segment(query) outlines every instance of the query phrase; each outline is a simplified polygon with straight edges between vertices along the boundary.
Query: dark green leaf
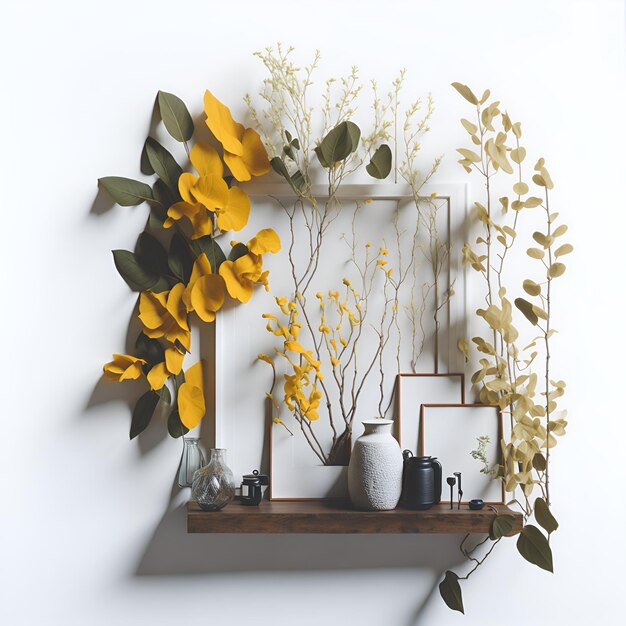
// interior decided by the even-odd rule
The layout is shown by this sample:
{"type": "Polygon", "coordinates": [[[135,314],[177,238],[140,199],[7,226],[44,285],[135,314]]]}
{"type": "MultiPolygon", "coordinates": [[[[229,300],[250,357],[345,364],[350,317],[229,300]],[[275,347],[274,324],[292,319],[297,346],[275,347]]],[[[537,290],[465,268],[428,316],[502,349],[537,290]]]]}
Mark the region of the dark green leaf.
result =
{"type": "Polygon", "coordinates": [[[318,147],[315,151],[323,167],[327,168],[338,162],[342,161],[357,149],[360,138],[360,130],[358,126],[352,122],[345,120],[329,131],[323,139],[318,147]]]}
{"type": "Polygon", "coordinates": [[[285,130],[285,137],[287,142],[289,143],[292,141],[292,137],[291,133],[287,130],[285,130]]]}
{"type": "Polygon", "coordinates": [[[151,419],[160,397],[155,391],[149,390],[140,397],[133,411],[130,432],[130,438],[131,440],[143,431],[148,425],[151,419]]]}
{"type": "Polygon", "coordinates": [[[531,324],[537,325],[538,321],[538,318],[533,309],[533,305],[525,299],[521,298],[516,298],[514,302],[516,307],[520,310],[531,324]]]}
{"type": "Polygon", "coordinates": [[[513,529],[514,518],[510,515],[497,515],[493,521],[490,529],[489,536],[492,541],[499,539],[507,535],[513,529]]]}
{"type": "Polygon", "coordinates": [[[291,142],[291,146],[295,148],[296,150],[300,150],[300,143],[298,138],[294,138],[291,142]]]}
{"type": "Polygon", "coordinates": [[[287,145],[289,146],[284,146],[283,149],[284,154],[292,160],[295,160],[295,156],[292,148],[291,145],[287,145]]]}
{"type": "Polygon", "coordinates": [[[158,207],[151,207],[151,208],[147,223],[147,228],[154,230],[158,230],[162,228],[164,223],[165,219],[162,214],[158,207]]]}
{"type": "Polygon", "coordinates": [[[545,456],[541,452],[538,452],[534,455],[532,463],[535,470],[542,472],[546,470],[547,464],[545,456]]]}
{"type": "Polygon", "coordinates": [[[205,253],[211,265],[211,269],[213,273],[217,274],[221,263],[226,260],[225,255],[218,243],[209,235],[191,241],[191,246],[198,257],[201,253],[205,253]]]}
{"type": "Polygon", "coordinates": [[[158,102],[161,118],[167,130],[172,137],[180,142],[189,141],[193,135],[194,127],[192,119],[184,102],[176,96],[166,92],[158,91],[158,102]]]}
{"type": "Polygon", "coordinates": [[[249,253],[249,249],[244,243],[238,243],[234,246],[233,246],[227,258],[231,261],[235,261],[245,255],[249,253]]]}
{"type": "Polygon", "coordinates": [[[179,194],[177,189],[171,190],[162,179],[157,179],[154,184],[152,189],[155,202],[159,204],[152,204],[152,208],[158,208],[164,220],[167,216],[167,209],[173,204],[181,200],[180,194],[179,194]]]}
{"type": "Polygon", "coordinates": [[[141,152],[140,161],[140,169],[143,174],[149,176],[155,173],[149,161],[146,149],[146,144],[145,142],[141,152]]]}
{"type": "Polygon", "coordinates": [[[305,180],[303,175],[301,171],[297,170],[291,177],[292,183],[292,187],[296,190],[301,192],[304,188],[305,184],[305,180]]]}
{"type": "Polygon", "coordinates": [[[168,418],[168,431],[171,437],[178,438],[190,431],[181,422],[179,414],[177,410],[173,410],[170,414],[168,418]]]}
{"type": "Polygon", "coordinates": [[[181,353],[185,354],[189,353],[189,351],[177,338],[174,343],[174,344],[181,353]]]}
{"type": "Polygon", "coordinates": [[[164,148],[161,144],[149,136],[145,143],[147,156],[151,166],[155,172],[164,182],[170,189],[177,193],[178,187],[178,179],[182,173],[182,169],[175,160],[169,151],[164,148]]]}
{"type": "Polygon", "coordinates": [[[99,185],[106,190],[119,205],[124,206],[134,206],[140,204],[145,201],[149,201],[153,200],[153,195],[150,186],[144,183],[131,179],[113,176],[98,179],[99,185]]]}
{"type": "Polygon", "coordinates": [[[536,526],[532,525],[526,525],[522,530],[517,541],[517,548],[520,554],[529,562],[549,572],[553,572],[553,562],[551,549],[546,538],[536,526]]]}
{"type": "Polygon", "coordinates": [[[446,571],[444,579],[439,585],[440,595],[448,607],[453,610],[458,611],[464,614],[464,611],[461,588],[458,582],[458,577],[453,571],[446,571]]]}
{"type": "Polygon", "coordinates": [[[193,263],[193,257],[187,241],[179,232],[175,232],[171,240],[168,258],[168,264],[172,273],[183,282],[188,283],[192,271],[193,263]]]}
{"type": "Polygon", "coordinates": [[[392,155],[390,147],[386,144],[381,144],[372,157],[369,164],[366,167],[366,171],[373,177],[381,180],[387,177],[391,171],[392,163],[392,155]]]}
{"type": "Polygon", "coordinates": [[[539,497],[535,501],[534,508],[535,518],[539,525],[550,534],[559,528],[559,524],[558,523],[552,514],[545,500],[539,497]]]}
{"type": "Polygon", "coordinates": [[[154,236],[146,232],[142,232],[139,237],[136,257],[143,268],[152,273],[160,275],[163,274],[169,274],[168,257],[166,250],[154,236]]]}
{"type": "Polygon", "coordinates": [[[323,153],[321,149],[321,146],[315,146],[314,151],[317,156],[319,161],[322,166],[323,167],[327,169],[331,166],[325,159],[323,153]]]}
{"type": "Polygon", "coordinates": [[[172,401],[171,394],[169,388],[165,385],[157,392],[159,395],[161,403],[162,402],[163,402],[169,406],[170,404],[171,406],[171,399],[172,401]]]}
{"type": "Polygon", "coordinates": [[[133,253],[125,250],[113,250],[114,262],[119,273],[133,291],[144,291],[153,289],[159,282],[160,278],[157,274],[147,271],[142,267],[133,253]]]}
{"type": "Polygon", "coordinates": [[[164,349],[158,339],[147,337],[142,331],[138,336],[135,344],[136,350],[136,356],[145,360],[152,366],[165,360],[164,353],[164,349]]]}

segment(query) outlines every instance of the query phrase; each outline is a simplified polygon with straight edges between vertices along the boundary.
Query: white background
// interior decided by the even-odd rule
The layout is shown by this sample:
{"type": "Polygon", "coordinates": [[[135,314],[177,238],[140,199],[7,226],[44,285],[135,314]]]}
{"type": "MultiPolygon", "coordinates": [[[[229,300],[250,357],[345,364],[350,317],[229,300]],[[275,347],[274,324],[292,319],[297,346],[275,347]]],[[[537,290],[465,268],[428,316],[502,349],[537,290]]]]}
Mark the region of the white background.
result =
{"type": "Polygon", "coordinates": [[[623,348],[624,110],[624,4],[618,1],[484,2],[237,2],[58,2],[3,2],[0,24],[1,82],[2,289],[2,511],[0,519],[0,623],[7,626],[207,623],[236,624],[437,624],[553,624],[621,623],[625,546],[623,468],[623,348]],[[115,208],[100,215],[92,211],[99,175],[139,176],[138,157],[148,129],[153,100],[158,88],[178,94],[199,114],[203,89],[211,87],[241,116],[243,92],[256,89],[263,74],[251,52],[278,40],[297,45],[303,54],[320,46],[332,72],[359,64],[364,75],[385,79],[401,65],[409,68],[408,90],[433,93],[439,109],[425,150],[448,155],[438,178],[445,183],[465,180],[453,154],[463,136],[457,121],[468,109],[448,84],[454,80],[491,88],[524,123],[526,148],[547,158],[556,187],[552,197],[570,224],[570,238],[577,250],[561,283],[555,313],[561,332],[554,348],[553,370],[569,382],[570,432],[554,454],[553,501],[561,526],[553,539],[556,573],[552,576],[522,561],[509,541],[464,587],[467,617],[451,613],[440,601],[435,586],[441,571],[459,563],[456,536],[186,536],[184,515],[169,498],[180,446],[155,427],[141,443],[127,441],[129,418],[127,402],[94,389],[104,361],[122,346],[134,298],[113,270],[111,248],[131,248],[145,218],[145,208],[115,208]]]}

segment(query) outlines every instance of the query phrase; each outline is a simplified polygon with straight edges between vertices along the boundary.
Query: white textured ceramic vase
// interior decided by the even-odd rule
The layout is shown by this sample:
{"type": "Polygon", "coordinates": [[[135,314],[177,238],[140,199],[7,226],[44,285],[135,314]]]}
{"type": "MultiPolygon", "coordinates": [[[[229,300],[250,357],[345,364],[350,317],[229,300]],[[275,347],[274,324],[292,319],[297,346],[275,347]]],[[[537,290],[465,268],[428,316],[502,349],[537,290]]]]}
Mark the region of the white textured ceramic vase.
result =
{"type": "Polygon", "coordinates": [[[348,483],[350,498],[355,508],[363,510],[390,510],[396,507],[400,498],[402,482],[403,458],[399,444],[391,434],[392,420],[372,419],[363,421],[365,432],[356,440],[351,454],[348,472],[348,483]]]}

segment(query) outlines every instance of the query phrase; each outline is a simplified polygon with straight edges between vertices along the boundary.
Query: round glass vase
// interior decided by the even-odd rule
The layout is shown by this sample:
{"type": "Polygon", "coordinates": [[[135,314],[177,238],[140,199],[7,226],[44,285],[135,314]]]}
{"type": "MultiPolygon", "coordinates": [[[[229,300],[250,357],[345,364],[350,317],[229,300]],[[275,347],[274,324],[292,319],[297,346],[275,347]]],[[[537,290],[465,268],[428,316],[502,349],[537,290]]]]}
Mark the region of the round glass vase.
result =
{"type": "Polygon", "coordinates": [[[217,511],[221,509],[234,499],[235,491],[234,475],[226,463],[226,449],[211,449],[209,463],[195,472],[192,485],[192,497],[204,511],[217,511]]]}

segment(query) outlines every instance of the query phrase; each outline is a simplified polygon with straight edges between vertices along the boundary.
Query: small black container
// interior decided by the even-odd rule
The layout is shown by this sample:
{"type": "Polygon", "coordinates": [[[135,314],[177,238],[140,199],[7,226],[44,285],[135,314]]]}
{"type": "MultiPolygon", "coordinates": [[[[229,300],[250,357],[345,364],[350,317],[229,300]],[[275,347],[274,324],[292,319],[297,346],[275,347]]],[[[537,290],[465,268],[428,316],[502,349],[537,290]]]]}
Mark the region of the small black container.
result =
{"type": "Polygon", "coordinates": [[[405,508],[419,510],[428,509],[441,500],[442,478],[442,466],[436,458],[428,456],[414,457],[409,450],[404,450],[403,455],[404,459],[401,503],[405,508]]]}
{"type": "Polygon", "coordinates": [[[258,506],[262,498],[262,487],[269,484],[269,476],[262,474],[260,474],[258,470],[254,470],[252,474],[244,475],[241,487],[241,494],[240,499],[243,504],[251,506],[258,506]]]}

